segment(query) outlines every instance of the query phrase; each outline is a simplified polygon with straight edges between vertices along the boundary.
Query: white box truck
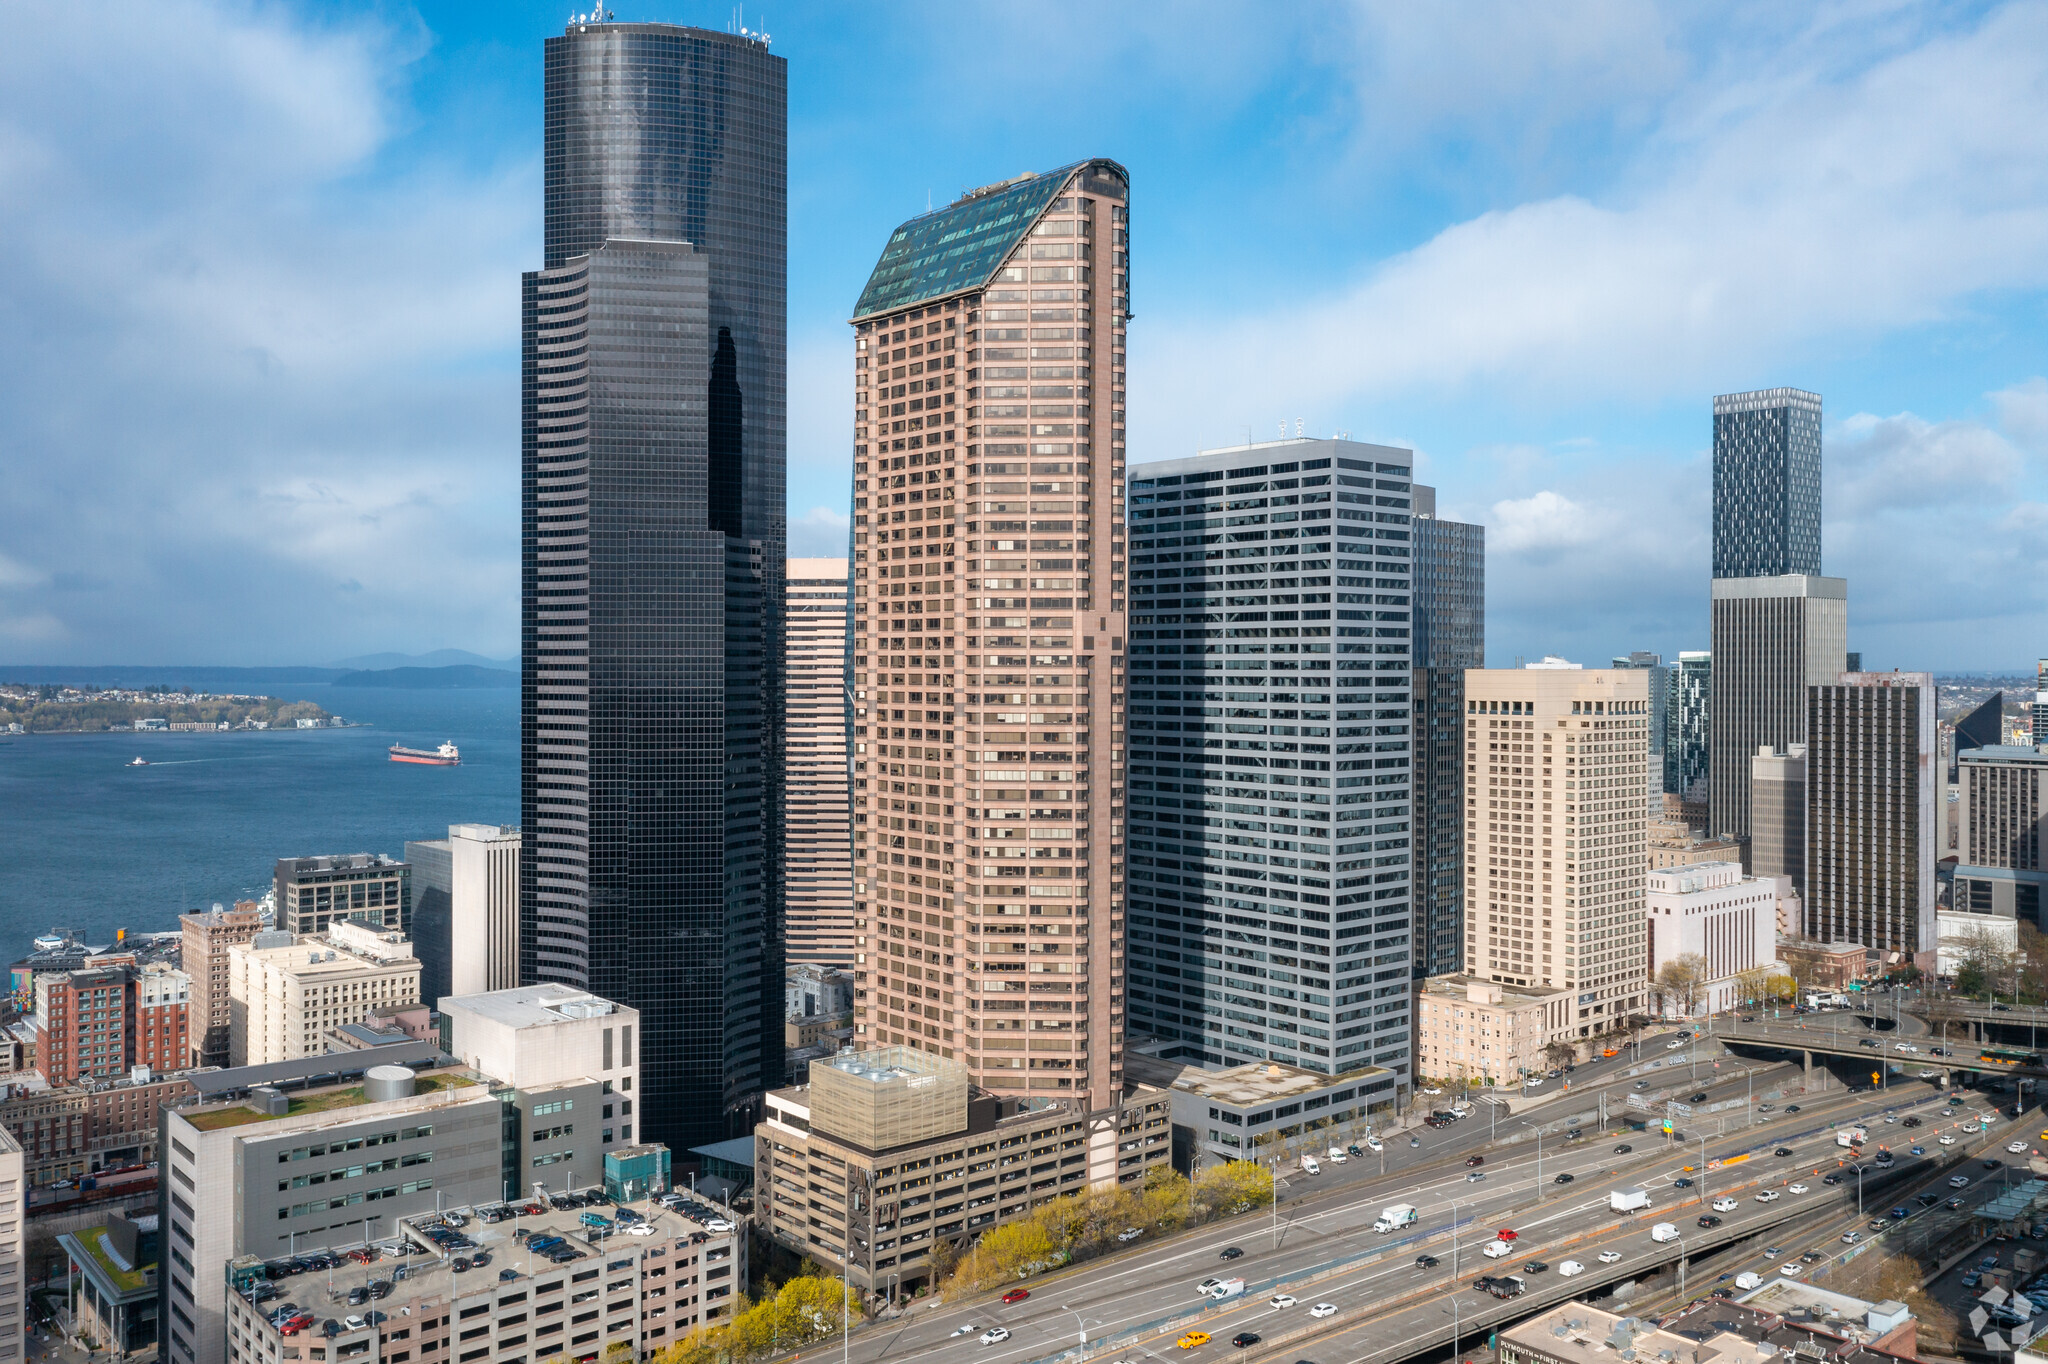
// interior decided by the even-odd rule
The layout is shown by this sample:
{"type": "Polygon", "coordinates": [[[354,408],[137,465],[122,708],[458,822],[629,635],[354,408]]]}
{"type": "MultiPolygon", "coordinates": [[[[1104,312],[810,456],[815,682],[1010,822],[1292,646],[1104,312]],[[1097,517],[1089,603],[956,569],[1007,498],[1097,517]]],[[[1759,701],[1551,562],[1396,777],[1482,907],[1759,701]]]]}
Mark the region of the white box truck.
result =
{"type": "Polygon", "coordinates": [[[1311,1155],[1302,1155],[1300,1159],[1300,1167],[1304,1173],[1317,1176],[1320,1172],[1320,1166],[1315,1157],[1311,1155]]]}
{"type": "Polygon", "coordinates": [[[1677,1240],[1680,1234],[1678,1228],[1673,1224],[1667,1222],[1655,1224],[1652,1230],[1653,1241],[1662,1243],[1677,1240]]]}
{"type": "Polygon", "coordinates": [[[1646,1210],[1650,1204],[1650,1198],[1647,1190],[1640,1187],[1611,1190],[1609,1198],[1610,1212],[1625,1213],[1646,1210]]]}
{"type": "Polygon", "coordinates": [[[1207,1291],[1212,1299],[1221,1300],[1241,1295],[1245,1292],[1246,1282],[1243,1278],[1226,1278],[1207,1291]]]}
{"type": "Polygon", "coordinates": [[[1837,1131],[1836,1142],[1839,1147],[1850,1148],[1863,1144],[1867,1138],[1867,1133],[1863,1127],[1848,1127],[1837,1131]]]}
{"type": "Polygon", "coordinates": [[[1404,1203],[1387,1206],[1373,1225],[1373,1230],[1377,1233],[1389,1233],[1414,1224],[1418,1219],[1418,1211],[1414,1205],[1404,1203]]]}

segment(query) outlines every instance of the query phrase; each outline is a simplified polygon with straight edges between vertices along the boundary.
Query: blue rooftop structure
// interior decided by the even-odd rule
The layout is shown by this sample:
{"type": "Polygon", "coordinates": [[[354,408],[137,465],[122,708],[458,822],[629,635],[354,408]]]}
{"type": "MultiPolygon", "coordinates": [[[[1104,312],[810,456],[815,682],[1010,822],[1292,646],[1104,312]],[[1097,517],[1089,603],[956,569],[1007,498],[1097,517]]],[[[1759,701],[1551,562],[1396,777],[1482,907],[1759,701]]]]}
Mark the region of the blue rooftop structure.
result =
{"type": "Polygon", "coordinates": [[[950,206],[906,221],[892,235],[855,307],[854,320],[985,285],[996,270],[1076,171],[1092,163],[1083,161],[1037,175],[1026,175],[969,193],[950,206]]]}

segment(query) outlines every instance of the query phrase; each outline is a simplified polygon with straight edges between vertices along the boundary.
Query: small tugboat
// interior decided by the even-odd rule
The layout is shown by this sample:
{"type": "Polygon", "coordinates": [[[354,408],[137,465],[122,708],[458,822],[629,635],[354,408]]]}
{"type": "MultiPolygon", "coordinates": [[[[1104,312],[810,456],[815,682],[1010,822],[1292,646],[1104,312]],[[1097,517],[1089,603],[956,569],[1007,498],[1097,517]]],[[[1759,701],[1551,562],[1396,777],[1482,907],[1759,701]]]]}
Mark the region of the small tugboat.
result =
{"type": "Polygon", "coordinates": [[[460,764],[459,749],[451,742],[445,742],[436,750],[418,750],[394,744],[389,749],[389,758],[392,762],[413,764],[451,766],[460,764]]]}
{"type": "Polygon", "coordinates": [[[140,756],[136,756],[130,763],[125,765],[128,767],[137,767],[150,765],[147,760],[140,756]]]}

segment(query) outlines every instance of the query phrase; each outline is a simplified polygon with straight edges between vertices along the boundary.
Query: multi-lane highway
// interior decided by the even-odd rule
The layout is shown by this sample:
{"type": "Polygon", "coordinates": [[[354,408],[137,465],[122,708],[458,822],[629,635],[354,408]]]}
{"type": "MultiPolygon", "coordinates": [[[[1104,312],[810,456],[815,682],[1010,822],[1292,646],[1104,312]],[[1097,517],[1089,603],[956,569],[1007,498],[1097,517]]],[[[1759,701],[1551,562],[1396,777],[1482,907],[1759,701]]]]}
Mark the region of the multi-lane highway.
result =
{"type": "MultiPolygon", "coordinates": [[[[1468,1168],[1459,1152],[1486,1133],[1480,1116],[1428,1138],[1462,1137],[1455,1149],[1394,1147],[1387,1176],[1349,1162],[1346,1189],[1304,1198],[1299,1175],[1277,1215],[1242,1218],[1029,1283],[1030,1298],[1007,1306],[987,1298],[927,1312],[862,1333],[846,1345],[847,1358],[951,1364],[1026,1364],[1078,1348],[1084,1331],[1091,1360],[1200,1359],[1234,1352],[1228,1342],[1241,1331],[1263,1337],[1245,1358],[1280,1348],[1330,1364],[1390,1364],[1457,1326],[1521,1315],[1547,1294],[1586,1292],[1779,1225],[1819,1219],[1831,1225],[1855,1217],[1855,1181],[1829,1187],[1819,1179],[1849,1153],[1835,1144],[1833,1125],[1861,1120],[1903,1157],[1912,1139],[1939,1156],[1937,1117],[1916,1130],[1882,1125],[1883,1109],[1927,1115],[1940,1108],[1936,1090],[1919,1083],[1882,1093],[1816,1095],[1760,1118],[1752,1138],[1739,1131],[1708,1141],[1708,1156],[1717,1158],[1762,1143],[1748,1161],[1702,1171],[1697,1140],[1674,1148],[1655,1136],[1600,1134],[1543,1146],[1540,1175],[1534,1143],[1485,1150],[1483,1165],[1468,1168]],[[1529,1296],[1507,1304],[1471,1290],[1480,1273],[1516,1272],[1533,1257],[1552,1266],[1527,1278],[1529,1296]],[[1400,1236],[1376,1236],[1369,1227],[1384,1205],[1417,1204],[1420,1223],[1400,1236]],[[1639,1186],[1652,1194],[1649,1211],[1621,1219],[1607,1209],[1609,1189],[1639,1186]],[[1223,1275],[1248,1280],[1246,1296],[1216,1305],[1197,1295],[1198,1282],[1223,1275]],[[1501,1227],[1515,1231],[1514,1255],[1492,1260],[1479,1253],[1501,1227]],[[1669,1246],[1652,1243],[1651,1227],[1662,1220],[1678,1226],[1683,1239],[1669,1246]],[[1208,1332],[1212,1342],[1184,1352],[1175,1343],[1188,1328],[1208,1332]],[[1727,1194],[1736,1207],[1711,1213],[1698,1200],[1727,1194]],[[1567,1258],[1586,1266],[1581,1276],[1562,1278],[1559,1267],[1567,1258]],[[980,1337],[997,1327],[1010,1336],[985,1346],[980,1337]],[[1322,1302],[1338,1309],[1326,1318],[1309,1315],[1322,1302]],[[1755,1199],[1766,1186],[1780,1193],[1772,1202],[1755,1199]],[[1700,1227],[1701,1215],[1721,1217],[1719,1227],[1700,1227]]],[[[1703,1081],[1710,1101],[1743,1095],[1744,1081],[1703,1081]]]]}

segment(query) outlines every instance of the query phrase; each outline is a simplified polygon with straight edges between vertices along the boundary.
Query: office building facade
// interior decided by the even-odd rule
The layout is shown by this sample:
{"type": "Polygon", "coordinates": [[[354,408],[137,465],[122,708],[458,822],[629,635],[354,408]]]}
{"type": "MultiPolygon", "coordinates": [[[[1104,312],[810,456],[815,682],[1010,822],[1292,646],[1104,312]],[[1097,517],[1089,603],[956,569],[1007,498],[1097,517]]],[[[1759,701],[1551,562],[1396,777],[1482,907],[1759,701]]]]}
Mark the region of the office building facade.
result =
{"type": "Polygon", "coordinates": [[[279,859],[274,868],[273,889],[276,929],[299,934],[322,933],[334,922],[350,919],[370,921],[402,933],[408,931],[410,911],[410,866],[383,854],[356,853],[279,859]]]}
{"type": "Polygon", "coordinates": [[[2048,863],[2043,862],[2044,777],[2048,777],[2048,753],[2034,746],[1982,745],[1959,754],[1959,798],[1958,863],[1953,877],[1952,909],[1959,914],[1990,915],[2042,926],[2043,885],[2048,885],[2048,863]]]}
{"type": "Polygon", "coordinates": [[[1665,792],[1689,798],[1697,787],[1703,792],[1709,768],[1712,695],[1712,651],[1682,651],[1667,680],[1668,694],[1664,710],[1666,731],[1663,744],[1665,792]]]}
{"type": "Polygon", "coordinates": [[[1748,877],[1737,862],[1711,862],[1649,872],[1647,890],[1651,950],[1648,973],[1654,983],[1666,965],[1683,958],[1697,959],[1697,977],[1689,997],[1659,988],[1658,1010],[1664,1017],[1683,1018],[1722,1011],[1756,1001],[1752,986],[1765,972],[1774,974],[1781,877],[1748,877]]]}
{"type": "MultiPolygon", "coordinates": [[[[461,824],[449,826],[451,950],[448,993],[467,995],[512,988],[519,983],[519,900],[521,833],[515,827],[483,824],[461,824]]],[[[426,1002],[434,1003],[441,997],[429,995],[426,1002]]]]}
{"type": "Polygon", "coordinates": [[[1713,570],[1714,578],[1750,578],[1821,574],[1822,405],[1820,396],[1790,387],[1716,396],[1714,401],[1713,570]]]}
{"type": "Polygon", "coordinates": [[[69,972],[39,973],[36,980],[36,1069],[51,1086],[94,1085],[125,1076],[138,1064],[160,1071],[184,1070],[190,1063],[190,976],[159,962],[137,967],[129,956],[69,972]]]}
{"type": "Polygon", "coordinates": [[[257,901],[240,901],[230,909],[216,908],[208,913],[181,915],[181,967],[191,979],[191,1000],[188,1030],[191,1066],[224,1066],[228,1064],[230,1023],[229,950],[235,946],[248,943],[264,927],[257,901]]]}
{"type": "Polygon", "coordinates": [[[1160,1054],[1214,1066],[1267,1060],[1330,1076],[1376,1064],[1409,1079],[1414,924],[1411,723],[1413,567],[1411,451],[1344,440],[1300,439],[1225,449],[1134,467],[1131,480],[1132,624],[1130,744],[1131,1010],[1135,1029],[1178,1044],[1160,1054]]]}
{"type": "Polygon", "coordinates": [[[685,1147],[748,1130],[761,1093],[781,1078],[779,1011],[782,947],[782,600],[785,556],[786,66],[759,36],[647,23],[578,22],[545,44],[545,266],[523,277],[523,577],[521,981],[563,981],[641,1010],[646,1047],[641,1125],[649,1137],[685,1147]]]}
{"type": "Polygon", "coordinates": [[[1911,954],[1934,952],[1937,945],[1935,878],[1937,824],[1936,693],[1931,673],[1842,673],[1830,684],[1809,688],[1807,728],[1806,936],[1827,941],[1856,941],[1884,952],[1911,954]]]}
{"type": "Polygon", "coordinates": [[[1071,1098],[1092,1113],[1122,1101],[1123,845],[1111,830],[1122,815],[1124,682],[1123,469],[1128,175],[1111,161],[1093,160],[969,192],[949,207],[906,222],[892,234],[853,312],[856,422],[853,435],[855,1046],[916,1046],[962,1062],[973,1082],[993,1092],[1071,1098]]]}
{"type": "Polygon", "coordinates": [[[1414,485],[1413,664],[1412,680],[1415,948],[1413,971],[1416,979],[1457,972],[1463,961],[1463,813],[1464,677],[1466,670],[1484,667],[1485,527],[1438,518],[1434,488],[1414,485]]]}
{"type": "Polygon", "coordinates": [[[852,704],[847,681],[851,625],[848,559],[791,558],[787,570],[788,651],[786,769],[787,961],[852,967],[854,946],[848,740],[852,704]]]}
{"type": "Polygon", "coordinates": [[[1806,777],[1806,746],[1794,744],[1783,750],[1761,747],[1751,761],[1752,829],[1748,869],[1754,876],[1788,877],[1796,893],[1803,891],[1805,873],[1806,777]]]}
{"type": "Polygon", "coordinates": [[[408,841],[404,847],[405,858],[411,869],[411,940],[422,969],[422,999],[432,1003],[450,992],[454,944],[450,922],[453,871],[451,846],[447,838],[408,841]]]}
{"type": "Polygon", "coordinates": [[[1649,762],[1647,677],[1642,670],[1527,669],[1474,671],[1467,674],[1466,879],[1466,977],[1523,988],[1563,989],[1574,995],[1569,1023],[1581,1037],[1613,1026],[1645,1008],[1648,957],[1644,905],[1648,833],[1640,791],[1649,762]]]}
{"type": "Polygon", "coordinates": [[[2003,705],[2003,692],[1994,692],[1989,698],[1956,721],[1948,737],[1950,747],[1947,756],[1947,778],[1951,783],[1959,781],[1959,760],[1964,752],[1980,748],[2000,746],[2004,744],[2003,705]]]}
{"type": "Polygon", "coordinates": [[[327,1049],[325,1033],[333,1027],[361,1021],[381,1007],[419,1002],[420,966],[402,935],[342,921],[318,937],[269,932],[230,950],[230,1064],[236,1067],[274,1063],[319,1055],[327,1049]]]}
{"type": "Polygon", "coordinates": [[[1782,748],[1807,741],[1807,688],[1832,682],[1841,674],[1847,639],[1847,581],[1803,574],[1773,577],[1716,578],[1712,585],[1713,698],[1711,715],[1709,833],[1740,839],[1751,835],[1750,758],[1763,746],[1782,748]]]}

